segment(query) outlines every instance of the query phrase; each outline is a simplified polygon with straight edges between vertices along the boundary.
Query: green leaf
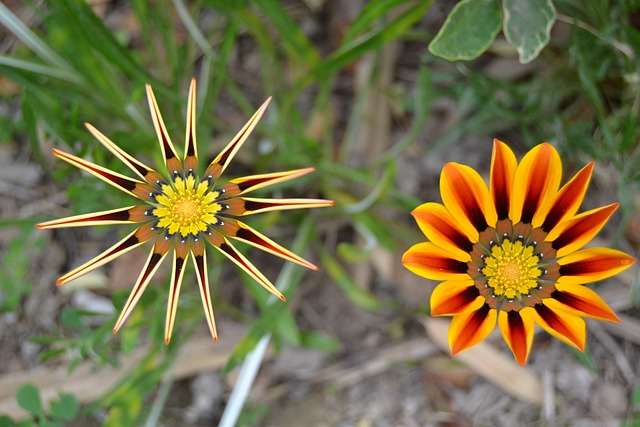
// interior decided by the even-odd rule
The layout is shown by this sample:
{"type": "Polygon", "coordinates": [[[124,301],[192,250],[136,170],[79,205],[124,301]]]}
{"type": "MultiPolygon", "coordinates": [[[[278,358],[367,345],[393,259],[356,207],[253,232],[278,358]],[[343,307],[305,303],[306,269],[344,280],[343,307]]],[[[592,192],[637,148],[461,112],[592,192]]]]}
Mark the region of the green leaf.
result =
{"type": "Polygon", "coordinates": [[[9,417],[5,415],[1,415],[0,418],[0,427],[13,427],[15,426],[15,422],[9,417]]]}
{"type": "Polygon", "coordinates": [[[59,419],[68,421],[73,420],[77,417],[80,407],[78,401],[74,395],[66,393],[60,393],[59,398],[51,403],[51,416],[59,419]]]}
{"type": "Polygon", "coordinates": [[[35,385],[31,384],[25,384],[18,390],[16,398],[19,405],[24,409],[30,413],[35,415],[39,417],[43,416],[43,409],[39,391],[35,385]]]}
{"type": "Polygon", "coordinates": [[[498,0],[463,0],[454,7],[439,32],[429,45],[431,53],[450,61],[471,60],[481,55],[490,45],[501,28],[501,12],[498,0]]]}
{"type": "Polygon", "coordinates": [[[322,333],[311,331],[301,331],[301,345],[305,347],[312,348],[324,351],[335,351],[341,348],[340,343],[327,335],[322,333]]]}
{"type": "Polygon", "coordinates": [[[548,44],[550,37],[550,31],[556,19],[556,10],[551,0],[503,0],[503,12],[504,16],[503,21],[504,33],[508,42],[512,44],[518,51],[520,62],[524,64],[528,63],[535,59],[543,48],[548,44]]]}

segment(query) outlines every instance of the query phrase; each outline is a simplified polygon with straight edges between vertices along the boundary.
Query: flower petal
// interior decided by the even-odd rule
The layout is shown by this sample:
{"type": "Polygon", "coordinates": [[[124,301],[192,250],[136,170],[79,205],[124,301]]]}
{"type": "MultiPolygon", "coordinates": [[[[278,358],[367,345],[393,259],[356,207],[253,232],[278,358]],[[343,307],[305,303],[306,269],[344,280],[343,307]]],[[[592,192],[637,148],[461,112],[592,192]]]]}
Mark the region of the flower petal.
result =
{"type": "Polygon", "coordinates": [[[144,292],[149,282],[159,267],[166,256],[170,245],[164,244],[163,239],[155,241],[156,243],[150,252],[144,268],[141,272],[119,317],[114,327],[113,331],[114,335],[121,327],[127,319],[144,292]]]}
{"type": "Polygon", "coordinates": [[[119,147],[113,142],[89,123],[83,123],[88,130],[88,131],[112,153],[117,157],[139,176],[144,179],[148,183],[155,186],[157,182],[161,182],[165,179],[157,172],[131,156],[119,147]]]}
{"type": "Polygon", "coordinates": [[[559,155],[553,146],[548,143],[542,143],[533,148],[525,155],[516,169],[514,181],[514,192],[509,216],[515,225],[519,221],[532,224],[534,228],[539,226],[542,222],[558,189],[562,174],[562,165],[559,155]]]}
{"type": "Polygon", "coordinates": [[[566,184],[562,187],[553,200],[552,205],[541,227],[546,232],[551,231],[554,227],[565,219],[569,218],[575,214],[581,204],[587,189],[595,162],[591,162],[583,168],[566,184]]]}
{"type": "Polygon", "coordinates": [[[234,235],[228,235],[228,237],[241,241],[262,250],[284,259],[298,264],[313,270],[318,270],[318,267],[292,252],[288,250],[266,236],[249,226],[239,221],[231,219],[227,219],[226,222],[235,222],[237,227],[234,235]]]}
{"type": "Polygon", "coordinates": [[[581,284],[598,281],[613,276],[626,269],[635,263],[635,259],[629,256],[623,252],[607,248],[590,248],[574,252],[558,260],[560,277],[557,279],[557,283],[576,284],[581,284]]]}
{"type": "Polygon", "coordinates": [[[226,237],[223,237],[224,241],[220,246],[213,246],[215,247],[228,258],[241,268],[257,282],[274,295],[283,301],[286,301],[285,297],[257,268],[232,245],[226,237]]]}
{"type": "Polygon", "coordinates": [[[305,199],[301,198],[293,199],[283,199],[251,198],[237,197],[225,201],[226,205],[224,210],[220,211],[220,215],[243,216],[251,215],[270,211],[285,210],[289,210],[307,208],[330,207],[336,203],[332,200],[316,199],[305,199]]]}
{"type": "Polygon", "coordinates": [[[198,163],[196,133],[196,79],[192,78],[189,90],[187,108],[187,122],[185,139],[184,162],[184,169],[187,174],[196,174],[198,163]]]}
{"type": "Polygon", "coordinates": [[[454,316],[449,327],[448,337],[452,355],[454,355],[476,344],[484,339],[491,333],[495,326],[496,322],[497,314],[495,309],[491,309],[486,303],[477,310],[454,316]]]}
{"type": "Polygon", "coordinates": [[[469,279],[467,272],[468,267],[466,262],[456,259],[455,255],[431,242],[421,242],[408,249],[404,254],[402,260],[402,264],[408,269],[416,274],[431,280],[458,280],[469,279]]]}
{"type": "Polygon", "coordinates": [[[430,302],[432,316],[446,316],[457,315],[472,311],[476,311],[485,303],[485,299],[480,295],[479,291],[474,284],[474,280],[451,280],[443,282],[436,286],[431,295],[430,302]]]}
{"type": "Polygon", "coordinates": [[[42,229],[65,228],[115,224],[136,223],[147,221],[150,219],[145,215],[147,208],[144,206],[131,206],[123,208],[73,216],[36,224],[37,228],[42,229]]]}
{"type": "Polygon", "coordinates": [[[495,226],[497,219],[495,208],[486,185],[478,173],[473,168],[455,163],[447,163],[443,168],[440,181],[440,189],[443,202],[450,213],[457,221],[461,228],[472,241],[477,241],[479,234],[487,228],[495,226]]]}
{"type": "Polygon", "coordinates": [[[57,149],[53,149],[54,155],[71,164],[91,174],[120,190],[140,199],[147,201],[152,200],[151,193],[156,189],[145,182],[132,179],[103,167],[57,149]]]}
{"type": "Polygon", "coordinates": [[[517,163],[516,157],[512,150],[504,143],[494,138],[492,158],[491,164],[490,193],[496,209],[498,220],[508,219],[513,189],[513,185],[517,163]]]}
{"type": "Polygon", "coordinates": [[[232,159],[251,133],[261,118],[265,111],[271,100],[271,97],[269,97],[231,141],[222,151],[210,164],[205,171],[204,176],[212,182],[214,182],[218,179],[232,159]]]}
{"type": "Polygon", "coordinates": [[[182,173],[183,169],[182,163],[178,157],[165,125],[151,86],[147,83],[146,87],[147,97],[153,123],[158,139],[168,172],[174,176],[182,173]]]}
{"type": "Polygon", "coordinates": [[[206,254],[205,245],[200,242],[202,244],[194,245],[191,253],[193,262],[196,268],[198,283],[205,315],[210,332],[214,341],[217,341],[217,332],[214,315],[210,292],[207,270],[206,254]]]}
{"type": "Polygon", "coordinates": [[[582,318],[562,309],[558,309],[559,303],[555,302],[552,298],[545,298],[542,303],[534,305],[534,319],[543,329],[553,336],[581,351],[584,352],[586,336],[586,325],[582,318]]]}
{"type": "Polygon", "coordinates": [[[302,169],[272,173],[255,175],[238,178],[229,181],[222,189],[224,192],[224,198],[228,198],[243,194],[245,194],[258,189],[270,186],[291,180],[313,172],[316,168],[304,168],[302,169]]]}
{"type": "Polygon", "coordinates": [[[185,262],[188,251],[184,250],[189,246],[182,244],[177,245],[173,253],[173,263],[167,307],[167,312],[165,326],[165,343],[169,344],[174,326],[180,292],[181,287],[185,270],[185,262]]]}
{"type": "Polygon", "coordinates": [[[64,275],[58,279],[56,285],[60,286],[81,276],[107,263],[151,239],[154,235],[147,231],[148,227],[139,227],[123,239],[102,253],[87,262],[64,275]]]}
{"type": "Polygon", "coordinates": [[[620,204],[616,203],[610,205],[585,212],[575,216],[571,219],[558,224],[547,236],[544,240],[551,242],[553,247],[557,252],[557,257],[562,257],[579,249],[591,240],[597,234],[620,204]]]}
{"type": "Polygon", "coordinates": [[[532,307],[526,307],[518,311],[500,311],[498,315],[498,324],[503,337],[514,355],[517,361],[521,366],[525,366],[532,344],[534,333],[534,316],[532,307]]]}
{"type": "Polygon", "coordinates": [[[556,284],[556,289],[551,295],[551,299],[555,300],[553,304],[557,303],[557,307],[579,315],[597,319],[620,323],[619,319],[602,298],[599,297],[596,292],[583,285],[567,284],[556,284]]]}
{"type": "Polygon", "coordinates": [[[458,259],[470,261],[471,257],[469,253],[473,250],[473,244],[460,228],[457,222],[443,205],[436,203],[426,203],[413,210],[412,214],[420,228],[428,239],[430,241],[454,254],[458,259]]]}

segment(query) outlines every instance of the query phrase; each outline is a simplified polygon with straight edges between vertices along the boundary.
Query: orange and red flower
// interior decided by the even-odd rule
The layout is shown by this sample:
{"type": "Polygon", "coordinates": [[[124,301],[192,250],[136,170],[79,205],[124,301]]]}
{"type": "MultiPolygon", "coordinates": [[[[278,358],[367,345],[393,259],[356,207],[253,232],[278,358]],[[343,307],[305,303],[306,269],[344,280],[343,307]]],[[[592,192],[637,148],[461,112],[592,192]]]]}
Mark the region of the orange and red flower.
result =
{"type": "Polygon", "coordinates": [[[129,155],[90,124],[85,124],[88,130],[110,151],[131,169],[141,179],[133,179],[54,148],[56,156],[140,200],[141,204],[117,209],[81,215],[41,223],[36,226],[41,229],[134,223],[139,226],[123,239],[96,257],[61,277],[56,284],[61,285],[77,278],[109,262],[123,254],[147,242],[153,242],[153,247],[114,328],[114,333],[118,331],[130,314],[158,268],[170,251],[174,254],[165,328],[165,341],[169,343],[174,325],[179,295],[187,260],[190,255],[195,266],[204,311],[212,337],[217,341],[217,336],[208,280],[205,242],[214,247],[246,272],[255,280],[280,299],[285,299],[272,283],[243,255],[234,246],[230,240],[241,241],[292,262],[317,270],[315,265],[288,250],[243,222],[238,218],[268,211],[332,206],[334,201],[318,199],[271,199],[244,197],[252,191],[290,180],[312,172],[311,168],[249,176],[233,179],[220,186],[217,181],[257,124],[269,104],[270,97],[233,139],[208,166],[202,175],[197,175],[198,165],[196,135],[196,84],[192,79],[188,99],[186,137],[183,161],[178,157],[167,131],[151,87],[147,85],[147,96],[152,118],[169,177],[157,172],[129,155]]]}
{"type": "Polygon", "coordinates": [[[431,297],[431,314],[435,316],[452,316],[448,337],[453,355],[483,340],[494,328],[496,323],[519,364],[524,365],[528,358],[533,340],[534,324],[538,324],[550,334],[584,352],[586,329],[583,317],[619,322],[618,318],[603,300],[585,284],[612,276],[631,266],[636,260],[621,251],[605,248],[580,249],[595,236],[619,205],[614,204],[576,214],[585,194],[595,163],[588,164],[560,189],[562,166],[559,154],[549,143],[543,143],[530,150],[519,163],[511,149],[502,142],[494,139],[489,188],[474,169],[454,162],[446,164],[441,172],[440,187],[443,204],[426,203],[416,208],[412,214],[429,241],[416,244],[403,255],[402,263],[413,272],[428,279],[444,281],[435,288],[431,297]]]}

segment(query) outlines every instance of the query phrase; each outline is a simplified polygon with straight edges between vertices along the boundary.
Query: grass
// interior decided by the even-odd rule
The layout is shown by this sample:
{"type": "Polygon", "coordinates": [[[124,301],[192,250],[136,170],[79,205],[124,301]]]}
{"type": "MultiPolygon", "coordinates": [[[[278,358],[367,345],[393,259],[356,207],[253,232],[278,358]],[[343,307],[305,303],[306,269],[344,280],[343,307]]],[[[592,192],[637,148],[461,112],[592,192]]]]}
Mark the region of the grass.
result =
{"type": "MultiPolygon", "coordinates": [[[[2,144],[22,144],[58,189],[66,189],[72,213],[85,213],[131,202],[95,180],[79,176],[72,167],[50,159],[49,146],[66,147],[75,154],[125,173],[124,167],[92,139],[81,123],[90,122],[134,156],[159,165],[161,161],[144,100],[144,83],[153,85],[171,134],[181,138],[184,127],[187,86],[192,76],[198,77],[198,131],[202,158],[210,158],[237,129],[235,119],[249,117],[262,100],[271,95],[275,98],[236,167],[257,173],[315,166],[315,176],[300,181],[292,191],[337,200],[336,208],[312,213],[313,221],[304,222],[305,214],[268,215],[251,223],[263,231],[278,223],[283,235],[298,236],[299,250],[316,252],[323,270],[353,304],[374,311],[388,304],[349,275],[351,266],[368,261],[377,247],[394,253],[419,239],[407,215],[426,195],[400,191],[397,158],[431,154],[471,136],[500,137],[523,150],[545,140],[554,143],[573,169],[592,158],[612,167],[619,176],[617,195],[623,206],[616,237],[622,238],[626,225],[638,212],[640,150],[638,124],[640,101],[640,34],[628,18],[635,7],[621,1],[603,9],[605,1],[589,0],[583,8],[570,1],[557,1],[559,32],[543,52],[539,66],[512,79],[486,72],[482,61],[452,64],[432,56],[425,49],[435,32],[422,23],[431,2],[407,0],[381,0],[368,2],[333,44],[309,37],[299,19],[301,15],[320,22],[320,12],[310,12],[303,3],[271,0],[241,1],[228,0],[206,1],[161,0],[153,7],[141,0],[122,8],[128,20],[103,20],[103,7],[73,0],[49,1],[42,7],[30,1],[19,7],[26,24],[0,4],[0,21],[16,40],[0,56],[0,74],[18,88],[18,94],[2,94],[3,102],[19,106],[19,120],[2,117],[2,144]],[[393,128],[403,135],[369,156],[358,157],[369,149],[359,135],[372,113],[372,99],[382,99],[393,107],[393,128]],[[410,65],[400,65],[407,74],[391,84],[383,81],[376,66],[387,60],[383,48],[395,42],[417,52],[410,65]],[[459,120],[434,138],[422,133],[435,103],[453,99],[459,120]],[[353,74],[365,60],[375,65],[354,84],[353,74]]],[[[146,336],[150,342],[161,342],[163,309],[166,289],[146,296],[125,330],[107,346],[108,329],[71,328],[72,338],[62,335],[48,343],[56,348],[50,358],[74,352],[82,360],[97,351],[99,361],[108,362],[146,336]]],[[[300,330],[293,312],[267,303],[267,294],[246,279],[259,314],[252,318],[222,302],[228,314],[251,320],[253,327],[228,363],[227,370],[240,361],[265,332],[273,332],[276,342],[297,345],[311,343],[331,351],[339,344],[318,332],[300,330]]],[[[145,414],[130,406],[131,398],[142,399],[156,387],[182,341],[177,339],[167,350],[161,345],[151,347],[165,358],[140,369],[141,378],[124,383],[97,406],[110,409],[109,425],[138,424],[145,414]]],[[[196,309],[199,301],[186,295],[179,315],[187,332],[202,320],[196,309]]],[[[21,278],[5,274],[4,291],[11,297],[1,306],[4,311],[16,311],[21,278]]],[[[34,249],[15,241],[2,253],[6,263],[34,249]]],[[[287,297],[293,299],[303,277],[298,268],[292,276],[287,297]]],[[[214,268],[211,279],[215,291],[222,272],[214,268]]],[[[17,218],[2,218],[1,227],[12,227],[17,218]]],[[[112,297],[121,306],[121,293],[112,297]]]]}

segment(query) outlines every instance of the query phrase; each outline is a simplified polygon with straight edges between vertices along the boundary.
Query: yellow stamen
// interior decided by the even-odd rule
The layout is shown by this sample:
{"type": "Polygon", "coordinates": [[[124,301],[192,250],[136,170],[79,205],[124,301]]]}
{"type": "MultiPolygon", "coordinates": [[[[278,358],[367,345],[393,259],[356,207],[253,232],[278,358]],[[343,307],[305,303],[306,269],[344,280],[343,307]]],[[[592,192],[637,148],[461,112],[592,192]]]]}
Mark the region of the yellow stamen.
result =
{"type": "Polygon", "coordinates": [[[195,237],[199,233],[207,230],[208,226],[217,223],[216,213],[221,210],[222,206],[216,202],[216,193],[207,193],[208,185],[206,181],[196,183],[195,178],[190,175],[185,179],[178,177],[172,185],[163,185],[161,194],[155,198],[159,205],[152,213],[159,219],[157,227],[166,229],[169,234],[179,233],[184,238],[191,234],[195,237]]]}
{"type": "Polygon", "coordinates": [[[485,266],[481,272],[488,278],[487,283],[494,291],[495,295],[512,299],[516,298],[520,299],[521,295],[525,295],[538,286],[538,278],[542,275],[542,271],[539,267],[538,263],[539,259],[533,252],[534,250],[533,246],[524,246],[521,241],[512,242],[508,240],[504,240],[502,244],[493,246],[491,251],[491,255],[485,258],[485,266]]]}

